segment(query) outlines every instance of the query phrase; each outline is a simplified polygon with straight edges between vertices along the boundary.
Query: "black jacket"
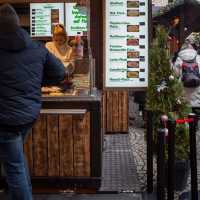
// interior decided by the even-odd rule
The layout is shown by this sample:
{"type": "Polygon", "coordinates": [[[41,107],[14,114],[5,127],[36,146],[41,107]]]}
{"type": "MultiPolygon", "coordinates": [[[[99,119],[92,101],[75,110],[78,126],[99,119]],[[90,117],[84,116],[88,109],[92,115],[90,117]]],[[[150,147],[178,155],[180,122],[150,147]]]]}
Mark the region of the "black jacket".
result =
{"type": "Polygon", "coordinates": [[[9,32],[5,32],[2,26],[2,31],[0,28],[0,125],[9,125],[17,126],[32,123],[37,117],[39,113],[41,106],[41,88],[42,84],[57,84],[64,79],[65,75],[64,65],[53,55],[45,48],[38,43],[32,41],[27,32],[19,27],[14,31],[9,32]]]}

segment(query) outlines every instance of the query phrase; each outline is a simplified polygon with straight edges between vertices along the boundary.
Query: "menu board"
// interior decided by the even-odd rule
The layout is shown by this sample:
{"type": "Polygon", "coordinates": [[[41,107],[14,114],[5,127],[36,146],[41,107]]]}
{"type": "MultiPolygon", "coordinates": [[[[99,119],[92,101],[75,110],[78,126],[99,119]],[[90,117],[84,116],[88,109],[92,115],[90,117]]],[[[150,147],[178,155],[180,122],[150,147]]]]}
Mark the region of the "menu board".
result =
{"type": "Polygon", "coordinates": [[[31,36],[34,37],[52,36],[52,31],[53,25],[57,24],[59,23],[64,24],[64,3],[31,3],[30,6],[31,33],[31,36]]]}
{"type": "Polygon", "coordinates": [[[106,26],[105,33],[105,53],[106,57],[105,74],[105,87],[109,87],[114,88],[118,87],[125,88],[142,88],[148,86],[148,0],[106,0],[105,7],[105,22],[106,26]]]}
{"type": "Polygon", "coordinates": [[[80,35],[84,35],[84,33],[87,33],[87,11],[86,7],[78,7],[77,8],[76,3],[67,3],[65,4],[66,16],[65,20],[66,22],[66,29],[69,36],[76,36],[78,32],[79,34],[80,35]]]}

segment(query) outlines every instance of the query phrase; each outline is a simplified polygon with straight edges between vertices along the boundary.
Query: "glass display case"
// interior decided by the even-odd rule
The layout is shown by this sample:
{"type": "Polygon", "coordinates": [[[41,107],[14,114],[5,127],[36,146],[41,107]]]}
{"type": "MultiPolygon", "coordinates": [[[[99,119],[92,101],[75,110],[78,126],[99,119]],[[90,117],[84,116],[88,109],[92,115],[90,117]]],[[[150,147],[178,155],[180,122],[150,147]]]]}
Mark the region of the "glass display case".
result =
{"type": "Polygon", "coordinates": [[[71,96],[75,97],[75,96],[79,97],[84,96],[91,96],[95,95],[95,89],[96,91],[95,84],[95,68],[94,59],[90,56],[79,59],[73,60],[74,65],[74,69],[72,74],[69,78],[69,80],[65,81],[59,85],[55,86],[47,87],[43,87],[42,90],[43,97],[67,97],[71,96]]]}
{"type": "Polygon", "coordinates": [[[63,24],[66,30],[68,37],[68,45],[72,47],[73,60],[62,61],[67,71],[69,67],[67,67],[71,64],[73,65],[73,69],[67,80],[57,86],[45,87],[42,88],[43,97],[52,97],[87,96],[94,95],[95,87],[95,71],[94,60],[90,49],[89,40],[89,29],[88,25],[89,19],[89,7],[88,1],[76,1],[78,2],[56,3],[30,3],[30,33],[33,39],[37,40],[38,39],[44,42],[52,40],[52,36],[53,28],[56,24],[63,24]],[[47,22],[51,22],[48,25],[47,22]]]}

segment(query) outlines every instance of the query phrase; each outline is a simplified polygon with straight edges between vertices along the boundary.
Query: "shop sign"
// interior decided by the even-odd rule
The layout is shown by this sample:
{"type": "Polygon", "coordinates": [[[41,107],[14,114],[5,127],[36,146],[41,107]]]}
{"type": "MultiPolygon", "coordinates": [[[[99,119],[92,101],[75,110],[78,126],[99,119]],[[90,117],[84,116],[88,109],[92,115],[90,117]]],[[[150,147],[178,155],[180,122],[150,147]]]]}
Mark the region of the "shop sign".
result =
{"type": "Polygon", "coordinates": [[[78,34],[81,35],[87,35],[87,8],[82,6],[76,6],[76,3],[31,3],[30,6],[30,12],[31,36],[34,37],[45,37],[52,36],[52,32],[53,28],[54,25],[60,23],[64,25],[65,25],[67,32],[69,36],[74,36],[78,34]]]}
{"type": "Polygon", "coordinates": [[[66,13],[66,29],[69,36],[76,36],[78,32],[80,36],[81,35],[84,35],[84,33],[87,33],[87,21],[88,17],[87,15],[87,11],[86,7],[78,7],[77,8],[76,3],[67,3],[65,5],[67,6],[65,7],[66,13]]]}
{"type": "Polygon", "coordinates": [[[119,0],[105,0],[105,74],[105,87],[110,88],[144,88],[148,86],[148,38],[148,0],[129,1],[119,0]]]}

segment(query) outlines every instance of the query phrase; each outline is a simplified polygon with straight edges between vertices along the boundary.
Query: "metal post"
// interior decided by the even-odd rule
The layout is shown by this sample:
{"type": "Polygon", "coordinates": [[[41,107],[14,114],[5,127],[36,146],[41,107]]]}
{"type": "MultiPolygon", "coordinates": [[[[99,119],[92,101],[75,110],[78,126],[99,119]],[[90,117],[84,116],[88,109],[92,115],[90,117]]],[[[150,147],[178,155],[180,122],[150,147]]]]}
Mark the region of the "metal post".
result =
{"type": "Polygon", "coordinates": [[[152,193],[153,191],[153,112],[151,111],[147,111],[147,189],[148,193],[152,193]]]}
{"type": "Polygon", "coordinates": [[[160,129],[158,130],[157,139],[157,171],[157,199],[160,200],[164,200],[165,198],[165,176],[164,178],[165,170],[164,155],[164,151],[165,131],[164,129],[160,129]]]}
{"type": "Polygon", "coordinates": [[[191,175],[191,194],[192,200],[198,200],[198,193],[197,176],[197,165],[196,148],[196,136],[197,120],[197,116],[193,113],[188,116],[189,119],[193,119],[193,121],[189,123],[189,127],[190,141],[190,157],[191,175]]]}
{"type": "Polygon", "coordinates": [[[173,120],[169,120],[168,123],[168,156],[168,188],[167,186],[168,194],[168,200],[174,200],[175,181],[175,138],[176,122],[173,120]]]}

